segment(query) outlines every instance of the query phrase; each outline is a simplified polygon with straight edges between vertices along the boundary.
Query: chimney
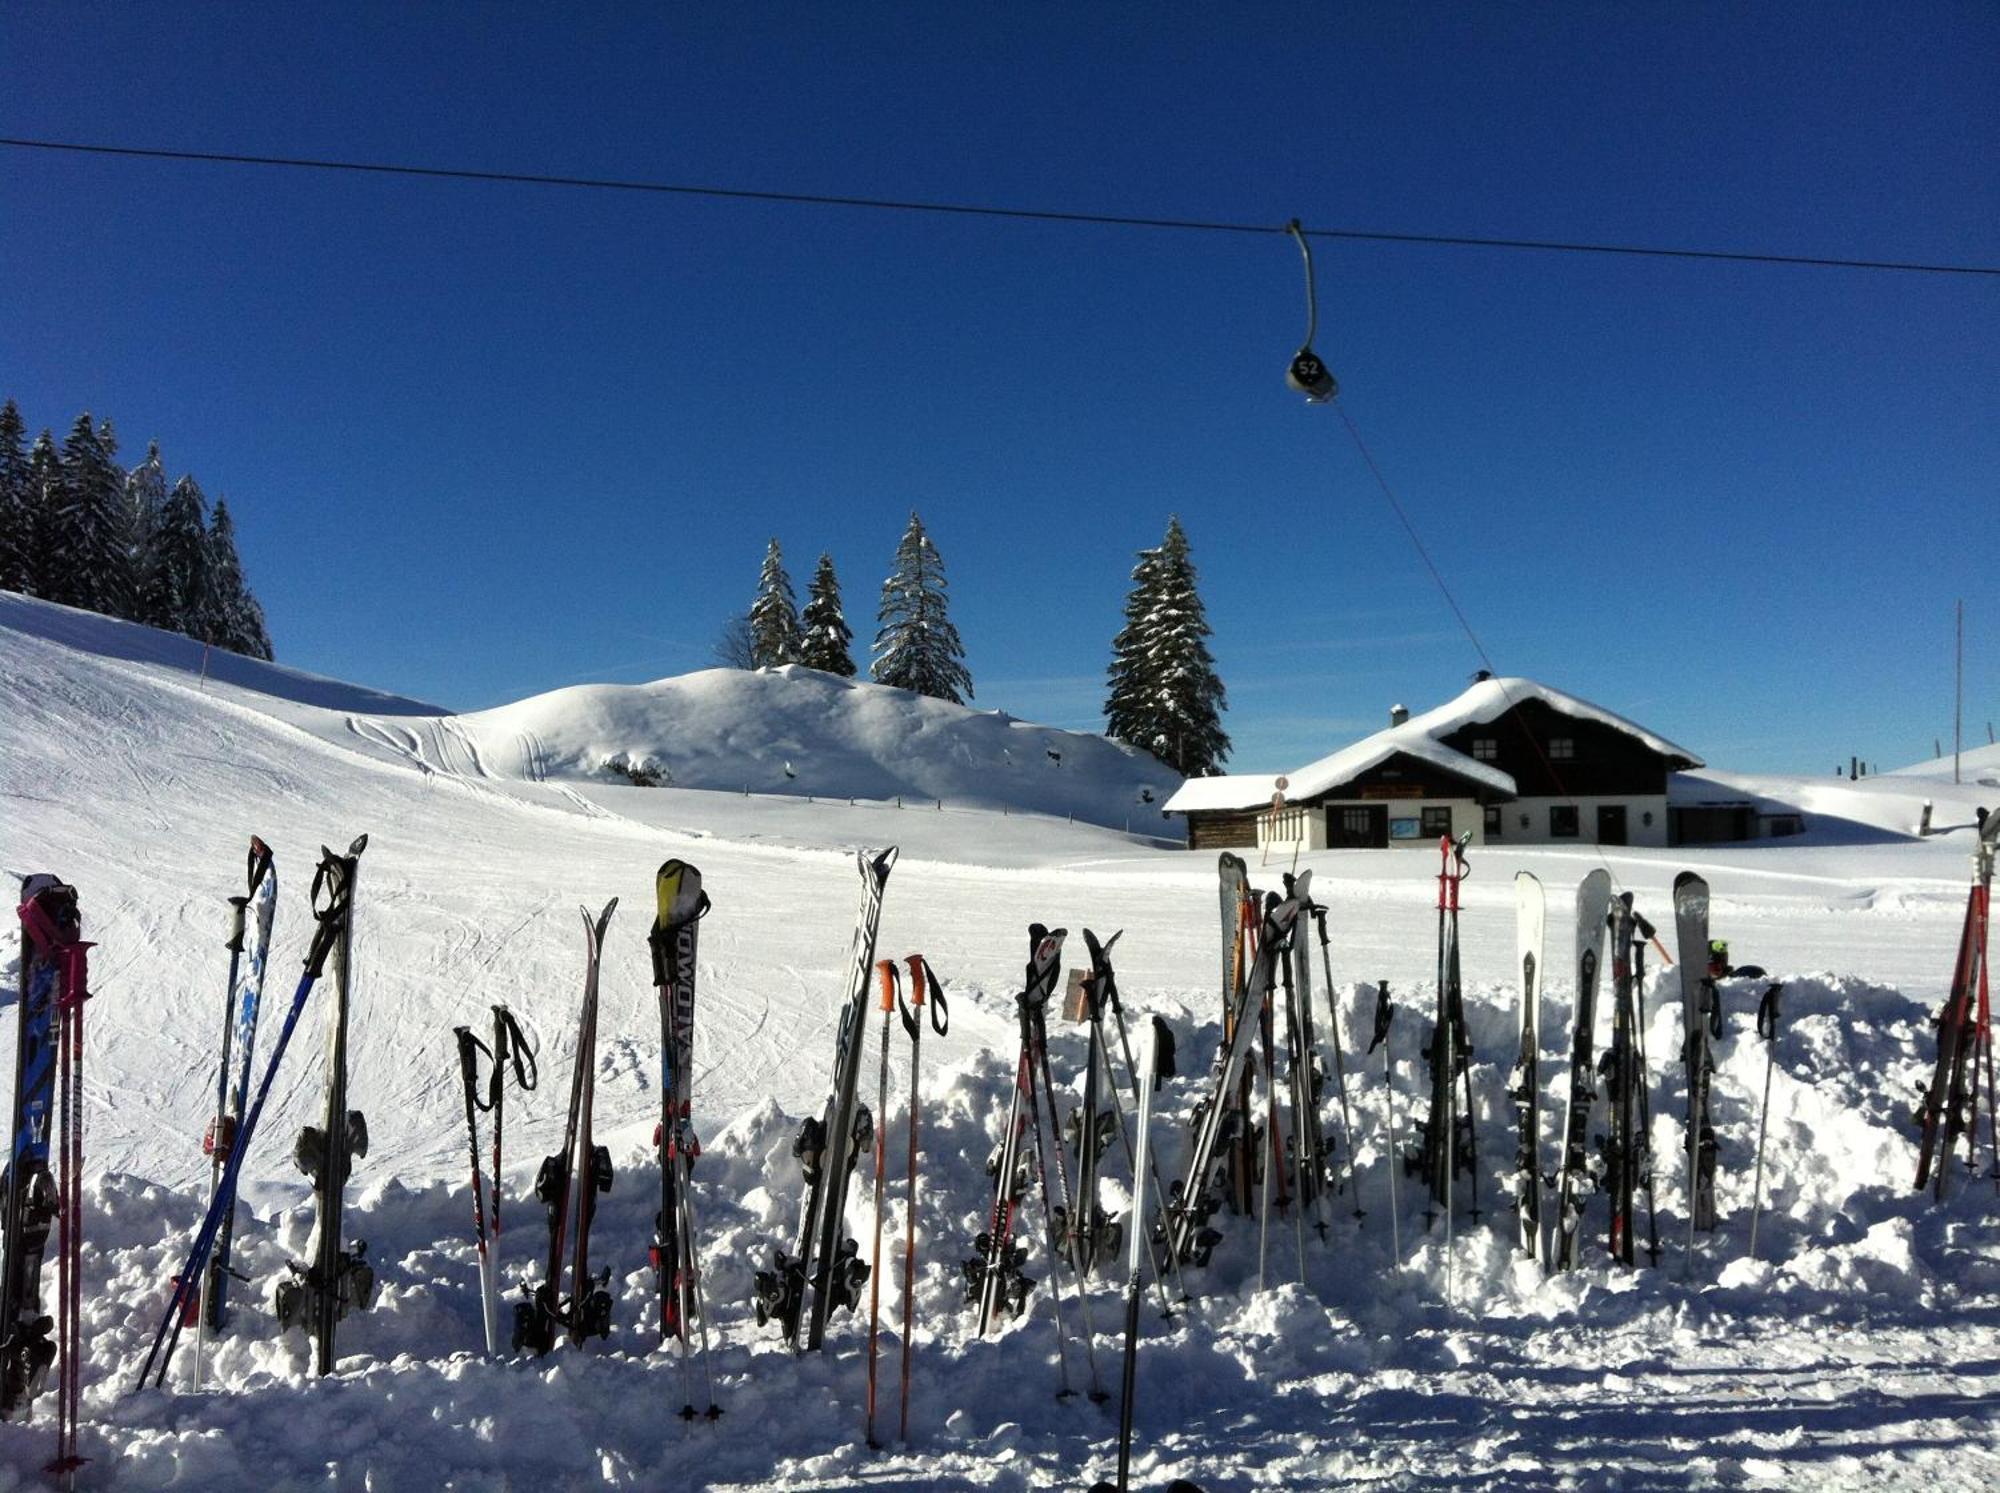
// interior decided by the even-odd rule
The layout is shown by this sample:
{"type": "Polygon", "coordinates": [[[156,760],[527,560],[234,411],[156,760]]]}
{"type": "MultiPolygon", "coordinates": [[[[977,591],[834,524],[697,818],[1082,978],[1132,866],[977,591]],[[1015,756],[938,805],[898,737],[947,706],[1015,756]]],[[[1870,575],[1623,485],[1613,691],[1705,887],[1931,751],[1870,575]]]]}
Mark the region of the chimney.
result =
{"type": "Polygon", "coordinates": [[[1409,712],[1406,706],[1399,703],[1391,706],[1390,711],[1390,727],[1397,727],[1406,724],[1409,718],[1409,712]]]}

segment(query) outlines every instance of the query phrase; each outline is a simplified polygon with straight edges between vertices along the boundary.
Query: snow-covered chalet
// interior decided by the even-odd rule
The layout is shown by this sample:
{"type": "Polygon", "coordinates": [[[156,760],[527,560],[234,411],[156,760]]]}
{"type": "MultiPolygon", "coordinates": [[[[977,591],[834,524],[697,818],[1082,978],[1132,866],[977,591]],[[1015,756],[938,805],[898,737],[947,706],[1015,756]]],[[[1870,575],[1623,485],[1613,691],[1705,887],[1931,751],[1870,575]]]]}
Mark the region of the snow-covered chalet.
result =
{"type": "Polygon", "coordinates": [[[1163,808],[1185,815],[1190,849],[1221,848],[1279,842],[1318,848],[1435,847],[1440,837],[1472,831],[1473,842],[1666,845],[1669,841],[1668,782],[1672,773],[1705,765],[1693,753],[1612,712],[1533,680],[1482,675],[1458,697],[1417,717],[1396,706],[1389,727],[1288,774],[1188,778],[1163,808]]]}

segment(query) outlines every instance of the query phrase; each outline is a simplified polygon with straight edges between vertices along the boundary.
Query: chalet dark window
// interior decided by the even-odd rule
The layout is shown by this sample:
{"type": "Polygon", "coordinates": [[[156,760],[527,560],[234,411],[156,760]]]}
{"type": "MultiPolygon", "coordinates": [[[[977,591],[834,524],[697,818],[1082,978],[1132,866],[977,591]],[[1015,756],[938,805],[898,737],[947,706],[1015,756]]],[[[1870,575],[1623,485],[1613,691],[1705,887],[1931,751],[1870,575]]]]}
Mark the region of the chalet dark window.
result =
{"type": "Polygon", "coordinates": [[[1474,737],[1471,743],[1471,755],[1476,761],[1496,761],[1498,756],[1497,739],[1489,737],[1474,737]]]}
{"type": "Polygon", "coordinates": [[[1503,821],[1502,810],[1497,806],[1487,806],[1483,812],[1483,826],[1486,837],[1490,839],[1501,837],[1503,831],[1503,821]]]}
{"type": "Polygon", "coordinates": [[[1368,808],[1346,808],[1341,811],[1342,827],[1347,834],[1362,837],[1364,844],[1371,831],[1371,816],[1368,808]]]}
{"type": "Polygon", "coordinates": [[[1452,809],[1448,806],[1424,806],[1421,811],[1421,832],[1425,838],[1450,836],[1452,832],[1452,809]]]}
{"type": "Polygon", "coordinates": [[[1556,805],[1549,808],[1549,831],[1551,838],[1576,838],[1579,834],[1579,809],[1573,805],[1556,805]]]}
{"type": "Polygon", "coordinates": [[[1548,755],[1551,761],[1570,760],[1575,759],[1575,740],[1570,737],[1551,737],[1548,742],[1548,755]]]}

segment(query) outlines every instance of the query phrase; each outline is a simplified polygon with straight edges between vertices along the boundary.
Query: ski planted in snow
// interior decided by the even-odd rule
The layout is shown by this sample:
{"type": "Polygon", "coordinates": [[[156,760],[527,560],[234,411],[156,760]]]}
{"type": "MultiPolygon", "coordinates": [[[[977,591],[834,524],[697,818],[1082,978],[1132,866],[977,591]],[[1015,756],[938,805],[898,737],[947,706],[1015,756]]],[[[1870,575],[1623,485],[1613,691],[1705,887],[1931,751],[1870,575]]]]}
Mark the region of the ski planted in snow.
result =
{"type": "MultiPolygon", "coordinates": [[[[277,880],[272,853],[261,839],[252,835],[247,860],[248,894],[230,898],[230,936],[225,945],[230,954],[215,1113],[204,1138],[204,1149],[211,1158],[210,1204],[218,1195],[221,1177],[247,1102],[267,958],[276,908],[277,880]]],[[[225,1326],[235,1215],[233,1203],[224,1213],[208,1271],[204,1276],[196,1337],[193,1384],[201,1387],[206,1332],[225,1326]]]]}
{"type": "Polygon", "coordinates": [[[1713,1043],[1722,1033],[1717,967],[1711,957],[1709,934],[1710,889],[1704,878],[1693,872],[1681,872],[1672,883],[1682,1000],[1684,1059],[1687,1090],[1687,1113],[1685,1131],[1685,1171],[1689,1210],[1689,1249],[1696,1231],[1711,1231],[1717,1226],[1716,1189],[1718,1145],[1710,1107],[1715,1062],[1713,1043]]]}
{"type": "Polygon", "coordinates": [[[2000,832],[2000,812],[1979,811],[1973,877],[1949,989],[1938,1019],[1938,1057],[1916,1118],[1922,1137],[1915,1188],[1932,1187],[1939,1201],[1944,1196],[1951,1155],[1961,1134],[1966,1138],[1968,1170],[1977,1173],[1979,1087],[1983,1062],[1988,1097],[1989,1137],[1993,1141],[1995,1186],[2000,1189],[2000,1107],[1996,1101],[1988,955],[1991,887],[2000,832]]]}
{"type": "Polygon", "coordinates": [[[838,1022],[833,1087],[821,1117],[806,1119],[794,1147],[806,1180],[798,1247],[794,1254],[774,1249],[772,1267],[755,1275],[755,1307],[760,1326],[775,1319],[794,1350],[822,1348],[828,1319],[836,1309],[855,1307],[869,1269],[860,1261],[858,1242],[845,1236],[845,1203],[859,1156],[873,1141],[873,1118],[857,1099],[865,1036],[867,1000],[884,889],[898,852],[893,845],[872,857],[856,854],[862,882],[860,907],[848,958],[846,994],[838,1022]]]}
{"type": "MultiPolygon", "coordinates": [[[[351,1310],[366,1310],[374,1300],[375,1280],[363,1241],[347,1247],[344,1237],[344,1192],[354,1159],[367,1155],[368,1139],[363,1115],[348,1108],[348,1041],[351,997],[352,921],[350,912],[331,948],[332,1001],[327,1010],[326,1096],[322,1124],[303,1128],[295,1148],[295,1161],[312,1184],[316,1217],[308,1247],[311,1258],[305,1262],[289,1262],[290,1278],[277,1284],[273,1309],[282,1327],[302,1326],[315,1344],[315,1370],[324,1377],[335,1366],[337,1325],[351,1310]]],[[[344,856],[332,856],[322,862],[315,879],[329,882],[329,893],[350,905],[363,838],[344,856]]]]}
{"type": "Polygon", "coordinates": [[[1588,873],[1577,890],[1574,958],[1575,986],[1569,1078],[1569,1093],[1559,1174],[1554,1269],[1574,1269],[1580,1262],[1582,1220],[1589,1196],[1599,1187],[1599,1172],[1589,1147],[1589,1126],[1597,1097],[1595,1054],[1596,997],[1611,894],[1610,874],[1601,867],[1588,873]]]}
{"type": "Polygon", "coordinates": [[[57,1355],[53,1320],[44,1309],[41,1275],[49,1234],[59,1218],[59,1194],[50,1156],[55,1119],[62,967],[54,948],[42,949],[29,920],[33,916],[59,930],[78,927],[77,892],[51,875],[36,875],[23,879],[20,915],[22,923],[17,1012],[17,1055],[9,1153],[4,1178],[4,1256],[0,1256],[0,1419],[20,1419],[40,1392],[57,1355]]]}
{"type": "MultiPolygon", "coordinates": [[[[687,1398],[681,1414],[691,1419],[696,1413],[692,1387],[690,1323],[698,1330],[705,1366],[708,1343],[692,1185],[692,1168],[701,1151],[692,1123],[693,1044],[699,925],[711,908],[698,869],[678,859],[669,859],[656,872],[656,918],[648,938],[660,1008],[662,1065],[662,1117],[654,1135],[661,1166],[661,1194],[651,1254],[660,1296],[662,1342],[678,1343],[687,1398]]],[[[713,1393],[713,1367],[709,1365],[709,1418],[721,1414],[713,1393]]]]}
{"type": "Polygon", "coordinates": [[[1119,935],[1102,945],[1088,928],[1084,934],[1092,968],[1072,971],[1064,1012],[1065,1019],[1087,1023],[1085,1072],[1081,1105],[1070,1110],[1064,1129],[1078,1166],[1074,1209],[1062,1208],[1057,1219],[1057,1237],[1063,1255],[1082,1277],[1117,1253],[1122,1235],[1121,1222],[1108,1216],[1099,1203],[1098,1179],[1104,1151],[1121,1127],[1122,1114],[1117,1107],[1115,1081],[1108,1088],[1101,1080],[1111,1079],[1110,1055],[1105,1049],[1100,971],[1110,968],[1109,950],[1119,935]]]}
{"type": "MultiPolygon", "coordinates": [[[[1255,960],[1257,934],[1260,922],[1258,895],[1249,884],[1246,862],[1231,852],[1222,852],[1218,861],[1222,940],[1221,953],[1223,1043],[1234,1041],[1234,1024],[1239,1018],[1237,999],[1255,960]]],[[[1223,1153],[1225,1199],[1232,1212],[1246,1216],[1254,1211],[1261,1172],[1262,1130],[1253,1118],[1254,1059],[1246,1055],[1239,1082],[1225,1098],[1234,1118],[1226,1122],[1229,1138],[1223,1153]]],[[[1262,1006],[1247,1011],[1252,1022],[1261,1022],[1262,1006]]]]}
{"type": "Polygon", "coordinates": [[[1456,838],[1440,838],[1441,869],[1438,875],[1437,1010],[1427,1051],[1431,1088],[1428,1118],[1417,1123],[1419,1149],[1405,1160],[1406,1169],[1424,1179],[1429,1199],[1425,1213],[1426,1228],[1441,1214],[1450,1228],[1455,1180],[1461,1173],[1471,1179],[1471,1218],[1478,1220],[1476,1136],[1470,1073],[1472,1049],[1464,1011],[1459,936],[1461,886],[1469,871],[1465,854],[1471,832],[1456,838]]]}
{"type": "Polygon", "coordinates": [[[561,1335],[579,1347],[588,1336],[609,1336],[612,1305],[608,1266],[593,1276],[589,1261],[589,1237],[598,1195],[610,1192],[614,1175],[608,1148],[594,1143],[593,1118],[599,988],[603,937],[619,900],[614,896],[594,920],[587,908],[579,908],[586,944],[585,980],[562,1151],[545,1157],[536,1177],[535,1194],[547,1211],[549,1235],[546,1276],[540,1286],[524,1287],[524,1299],[515,1304],[513,1350],[547,1353],[561,1335]],[[568,1292],[563,1291],[565,1269],[568,1273],[568,1292]]]}
{"type": "Polygon", "coordinates": [[[1270,996],[1276,977],[1277,962],[1289,950],[1302,900],[1310,897],[1310,872],[1297,876],[1293,896],[1268,908],[1263,915],[1254,960],[1233,999],[1224,1027],[1227,1034],[1217,1050],[1212,1092],[1196,1109],[1193,1142],[1185,1174],[1165,1201],[1161,1228],[1167,1256],[1184,1263],[1205,1264],[1221,1236],[1209,1223],[1219,1202],[1214,1195],[1217,1164],[1225,1149],[1239,1139],[1247,1121],[1243,1110],[1232,1104],[1258,1024],[1256,1016],[1270,996]]]}
{"type": "Polygon", "coordinates": [[[1540,1145],[1540,1013],[1546,900],[1541,883],[1532,873],[1522,871],[1515,876],[1517,927],[1517,965],[1520,975],[1521,1002],[1516,1063],[1509,1079],[1509,1095],[1516,1111],[1518,1140],[1513,1180],[1518,1243],[1523,1253],[1538,1261],[1543,1259],[1540,1145]]]}

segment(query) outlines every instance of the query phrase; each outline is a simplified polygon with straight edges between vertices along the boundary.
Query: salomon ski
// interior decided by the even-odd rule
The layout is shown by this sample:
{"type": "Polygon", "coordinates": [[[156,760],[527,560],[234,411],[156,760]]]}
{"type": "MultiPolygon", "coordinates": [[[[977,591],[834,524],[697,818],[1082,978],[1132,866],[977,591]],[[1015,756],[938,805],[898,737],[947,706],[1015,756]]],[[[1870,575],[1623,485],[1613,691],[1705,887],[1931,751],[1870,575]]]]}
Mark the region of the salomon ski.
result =
{"type": "Polygon", "coordinates": [[[861,904],[848,957],[846,994],[839,1016],[832,1092],[820,1118],[805,1120],[793,1152],[800,1160],[806,1185],[797,1251],[774,1250],[772,1268],[755,1274],[755,1306],[760,1325],[776,1319],[793,1349],[820,1349],[832,1311],[855,1306],[868,1273],[855,1240],[845,1236],[845,1207],[849,1185],[860,1154],[873,1142],[873,1119],[857,1097],[865,1034],[867,999],[884,889],[898,852],[893,845],[873,857],[856,854],[862,882],[861,904]]]}
{"type": "Polygon", "coordinates": [[[316,1347],[315,1369],[321,1376],[331,1373],[336,1362],[336,1327],[350,1310],[366,1310],[373,1302],[376,1284],[363,1241],[346,1247],[344,1235],[344,1192],[354,1159],[367,1155],[367,1130],[361,1113],[348,1109],[348,1037],[350,1021],[352,950],[351,900],[363,838],[344,856],[323,860],[318,875],[341,888],[336,895],[351,908],[331,949],[333,999],[327,1010],[327,1072],[325,1105],[321,1126],[304,1128],[295,1147],[296,1163],[312,1183],[316,1213],[307,1262],[289,1262],[291,1278],[279,1283],[274,1294],[274,1311],[282,1327],[303,1326],[316,1347]]]}

